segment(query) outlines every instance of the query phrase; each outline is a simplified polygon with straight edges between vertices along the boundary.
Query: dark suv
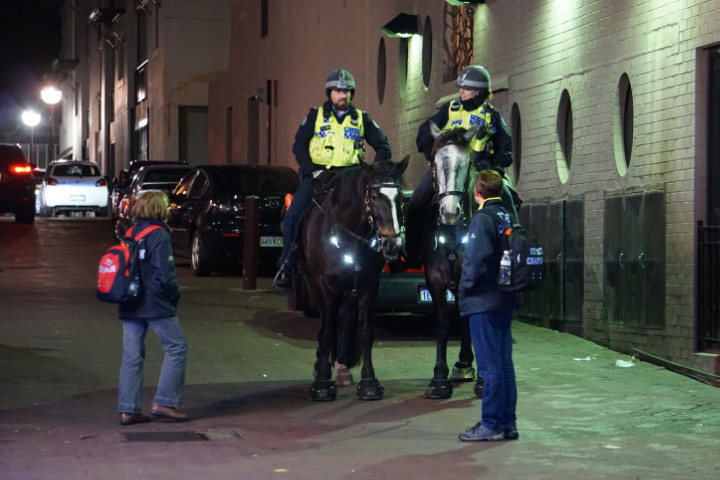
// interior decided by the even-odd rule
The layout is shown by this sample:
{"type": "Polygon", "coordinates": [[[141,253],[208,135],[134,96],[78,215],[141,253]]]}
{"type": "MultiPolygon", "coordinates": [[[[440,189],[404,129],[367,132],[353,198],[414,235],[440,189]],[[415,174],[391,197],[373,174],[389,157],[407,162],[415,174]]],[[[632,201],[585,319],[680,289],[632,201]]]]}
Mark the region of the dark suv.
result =
{"type": "Polygon", "coordinates": [[[16,145],[0,144],[0,213],[14,213],[16,222],[25,223],[33,223],[35,216],[35,178],[33,172],[33,166],[29,163],[20,147],[16,145]]]}

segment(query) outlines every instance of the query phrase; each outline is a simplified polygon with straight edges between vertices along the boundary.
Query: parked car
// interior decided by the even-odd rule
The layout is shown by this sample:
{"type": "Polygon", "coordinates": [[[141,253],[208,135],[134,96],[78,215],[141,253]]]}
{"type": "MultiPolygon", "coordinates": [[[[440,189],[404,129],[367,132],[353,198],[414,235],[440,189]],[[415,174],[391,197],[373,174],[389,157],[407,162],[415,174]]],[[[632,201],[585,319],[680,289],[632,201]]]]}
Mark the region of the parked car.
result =
{"type": "Polygon", "coordinates": [[[153,165],[186,165],[185,163],[165,161],[134,161],[126,168],[120,171],[116,177],[112,179],[110,199],[110,210],[112,226],[114,232],[116,222],[118,218],[118,213],[121,202],[130,185],[138,171],[143,167],[153,165]]]}
{"type": "Polygon", "coordinates": [[[80,211],[93,212],[99,216],[108,216],[109,193],[107,178],[102,175],[97,164],[84,161],[76,161],[60,160],[52,162],[47,169],[39,192],[40,200],[39,204],[41,216],[49,216],[62,212],[80,211]]]}
{"type": "Polygon", "coordinates": [[[281,226],[281,217],[285,194],[294,192],[298,185],[298,176],[292,168],[280,166],[233,165],[213,166],[205,165],[193,168],[177,185],[171,196],[169,224],[172,231],[173,244],[176,256],[190,257],[192,271],[197,275],[207,275],[217,269],[242,263],[242,256],[244,241],[246,200],[248,196],[258,196],[259,259],[263,265],[273,266],[279,257],[283,244],[281,226]]]}
{"type": "Polygon", "coordinates": [[[33,165],[28,162],[21,148],[16,145],[0,144],[0,213],[14,213],[16,222],[23,223],[33,223],[35,218],[35,180],[33,174],[33,165]]]}
{"type": "Polygon", "coordinates": [[[120,241],[127,230],[134,224],[131,214],[132,207],[138,196],[147,191],[152,190],[156,190],[163,191],[169,195],[184,175],[193,168],[190,165],[179,163],[173,164],[162,164],[147,165],[140,168],[133,179],[119,203],[117,210],[117,217],[114,223],[114,231],[116,239],[120,241]]]}

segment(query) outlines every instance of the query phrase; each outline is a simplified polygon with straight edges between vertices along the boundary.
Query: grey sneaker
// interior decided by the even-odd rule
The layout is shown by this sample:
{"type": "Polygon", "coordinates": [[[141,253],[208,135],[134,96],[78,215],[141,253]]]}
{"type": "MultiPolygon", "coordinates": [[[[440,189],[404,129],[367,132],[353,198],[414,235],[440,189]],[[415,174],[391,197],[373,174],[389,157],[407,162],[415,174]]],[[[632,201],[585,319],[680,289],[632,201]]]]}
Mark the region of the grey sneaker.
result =
{"type": "Polygon", "coordinates": [[[481,425],[481,423],[477,423],[476,425],[459,434],[459,440],[467,442],[490,441],[501,441],[505,439],[505,436],[503,432],[495,432],[481,425]]]}

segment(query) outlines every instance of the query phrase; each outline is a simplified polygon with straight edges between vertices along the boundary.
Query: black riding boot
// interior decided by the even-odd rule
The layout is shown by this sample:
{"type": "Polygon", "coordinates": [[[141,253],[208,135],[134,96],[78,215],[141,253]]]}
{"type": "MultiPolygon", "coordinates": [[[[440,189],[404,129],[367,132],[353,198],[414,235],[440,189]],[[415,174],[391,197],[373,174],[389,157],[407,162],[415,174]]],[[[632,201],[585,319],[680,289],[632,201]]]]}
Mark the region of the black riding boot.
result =
{"type": "Polygon", "coordinates": [[[279,270],[274,278],[273,287],[277,291],[281,293],[291,293],[293,290],[293,283],[295,272],[295,268],[297,253],[297,249],[294,245],[290,250],[290,252],[285,260],[281,265],[279,270]]]}

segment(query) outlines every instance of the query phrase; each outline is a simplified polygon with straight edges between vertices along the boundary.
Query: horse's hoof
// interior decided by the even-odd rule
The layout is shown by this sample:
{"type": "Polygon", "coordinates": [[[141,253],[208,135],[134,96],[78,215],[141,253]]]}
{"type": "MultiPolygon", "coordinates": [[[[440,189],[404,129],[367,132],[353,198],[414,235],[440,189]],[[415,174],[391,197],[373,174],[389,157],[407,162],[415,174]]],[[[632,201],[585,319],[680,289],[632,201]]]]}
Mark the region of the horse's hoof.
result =
{"type": "Polygon", "coordinates": [[[316,381],[313,383],[309,392],[309,400],[316,401],[334,401],[336,397],[337,390],[332,380],[324,380],[320,381],[316,381]]]}
{"type": "Polygon", "coordinates": [[[446,399],[451,398],[453,391],[452,383],[448,380],[444,380],[432,379],[428,387],[425,392],[425,398],[430,399],[446,399]]]}
{"type": "Polygon", "coordinates": [[[364,380],[364,379],[359,382],[356,390],[358,398],[365,400],[382,400],[384,393],[384,388],[380,385],[377,379],[364,380]]]}
{"type": "Polygon", "coordinates": [[[336,363],[335,367],[336,375],[335,382],[336,386],[348,386],[353,384],[354,382],[352,375],[350,371],[345,365],[336,363]]]}
{"type": "Polygon", "coordinates": [[[471,364],[463,362],[457,362],[454,366],[448,380],[455,382],[467,382],[472,381],[475,377],[475,370],[471,364]]]}
{"type": "Polygon", "coordinates": [[[474,386],[474,392],[477,398],[482,398],[483,394],[484,386],[484,379],[480,378],[478,378],[474,386]]]}

